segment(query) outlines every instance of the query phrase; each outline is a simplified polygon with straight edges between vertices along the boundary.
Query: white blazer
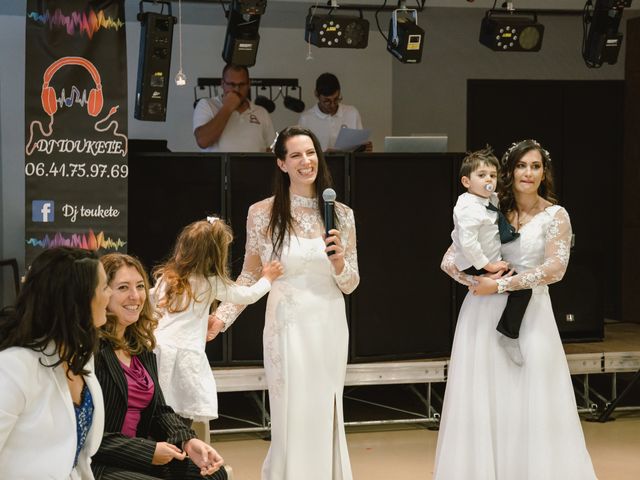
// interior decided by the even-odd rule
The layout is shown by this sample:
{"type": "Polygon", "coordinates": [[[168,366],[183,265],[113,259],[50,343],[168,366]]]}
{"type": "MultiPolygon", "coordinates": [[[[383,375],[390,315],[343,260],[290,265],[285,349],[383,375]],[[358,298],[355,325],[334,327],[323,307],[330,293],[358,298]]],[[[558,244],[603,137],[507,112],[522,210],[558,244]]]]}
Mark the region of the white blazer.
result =
{"type": "MultiPolygon", "coordinates": [[[[59,360],[58,354],[48,356],[27,348],[12,347],[0,352],[0,479],[40,480],[44,479],[67,480],[94,480],[90,466],[91,456],[97,451],[103,435],[104,421],[104,409],[102,391],[93,371],[93,358],[85,368],[91,372],[84,379],[93,397],[94,409],[92,424],[85,445],[80,453],[77,466],[73,468],[77,442],[76,418],[71,396],[61,364],[54,368],[48,366],[59,360]]],[[[46,351],[55,351],[50,344],[46,351]]]]}

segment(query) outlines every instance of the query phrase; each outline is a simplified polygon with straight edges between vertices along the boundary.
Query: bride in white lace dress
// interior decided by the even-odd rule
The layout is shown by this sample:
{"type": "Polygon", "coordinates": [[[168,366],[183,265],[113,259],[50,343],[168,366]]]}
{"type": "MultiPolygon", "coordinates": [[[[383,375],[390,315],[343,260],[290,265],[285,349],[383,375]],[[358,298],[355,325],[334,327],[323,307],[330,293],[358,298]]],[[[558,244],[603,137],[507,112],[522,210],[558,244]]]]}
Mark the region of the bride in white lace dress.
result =
{"type": "Polygon", "coordinates": [[[568,265],[572,233],[569,216],[564,208],[553,204],[551,163],[547,152],[534,140],[525,140],[513,146],[503,157],[501,207],[507,218],[520,232],[520,238],[502,246],[503,257],[517,273],[497,280],[485,277],[470,277],[455,269],[452,248],[445,255],[441,267],[458,282],[472,286],[461,308],[455,334],[436,453],[434,480],[594,480],[596,476],[586,448],[566,359],[555,321],[547,286],[562,279],[568,265]],[[509,348],[518,348],[518,344],[505,344],[505,338],[495,329],[508,297],[501,293],[530,288],[534,290],[521,326],[519,342],[523,363],[519,365],[511,359],[509,348]]]}
{"type": "MultiPolygon", "coordinates": [[[[318,141],[309,130],[298,127],[289,127],[280,132],[274,148],[277,159],[275,196],[251,205],[248,212],[247,235],[244,265],[238,283],[249,285],[259,279],[261,265],[277,257],[284,265],[284,275],[274,282],[268,298],[263,338],[264,362],[269,392],[271,420],[271,446],[262,470],[262,480],[352,480],[343,421],[342,398],[348,351],[348,332],[343,294],[351,293],[359,283],[354,215],[349,207],[336,202],[336,228],[323,240],[324,228],[322,191],[330,186],[331,178],[318,141]]],[[[221,328],[227,329],[239,314],[243,307],[223,303],[216,312],[210,331],[209,339],[221,328]]]]}

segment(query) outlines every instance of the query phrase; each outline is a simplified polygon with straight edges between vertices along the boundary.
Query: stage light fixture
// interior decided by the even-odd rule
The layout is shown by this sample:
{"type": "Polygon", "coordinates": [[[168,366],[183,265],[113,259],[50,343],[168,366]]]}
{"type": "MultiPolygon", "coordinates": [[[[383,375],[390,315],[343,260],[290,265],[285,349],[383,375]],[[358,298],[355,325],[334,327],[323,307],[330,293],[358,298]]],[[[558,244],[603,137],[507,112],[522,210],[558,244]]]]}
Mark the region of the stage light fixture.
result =
{"type": "Polygon", "coordinates": [[[592,0],[588,0],[585,5],[583,17],[583,36],[582,55],[586,65],[591,68],[600,68],[603,63],[616,64],[624,35],[619,31],[619,27],[624,8],[631,6],[631,0],[596,0],[594,8],[592,0]]]}
{"type": "Polygon", "coordinates": [[[305,40],[314,45],[321,48],[347,48],[362,49],[368,46],[369,22],[362,17],[362,12],[360,12],[360,17],[352,16],[326,14],[328,15],[319,15],[315,13],[311,13],[311,8],[306,18],[305,31],[305,40]]]}
{"type": "Polygon", "coordinates": [[[536,52],[541,49],[544,32],[544,26],[537,22],[537,14],[500,10],[488,10],[482,21],[479,39],[480,43],[495,51],[536,52]]]}
{"type": "Polygon", "coordinates": [[[140,0],[139,5],[139,11],[137,18],[141,23],[140,43],[134,114],[134,118],[145,121],[165,121],[166,119],[173,32],[173,28],[176,20],[172,15],[171,5],[170,1],[158,1],[153,3],[162,6],[160,13],[150,12],[144,12],[143,3],[151,3],[150,0],[140,0]],[[164,14],[164,7],[167,7],[168,14],[164,14]]]}
{"type": "Polygon", "coordinates": [[[272,113],[276,109],[275,104],[273,100],[271,87],[266,87],[264,86],[260,88],[256,87],[256,96],[254,102],[255,104],[264,108],[268,113],[272,113]],[[265,95],[258,94],[259,91],[262,92],[264,91],[265,95]],[[268,89],[268,96],[265,94],[268,89]]]}
{"type": "MultiPolygon", "coordinates": [[[[271,113],[276,109],[275,102],[278,98],[283,97],[283,102],[285,107],[297,113],[301,113],[305,108],[305,103],[301,100],[302,94],[298,79],[288,78],[251,78],[251,91],[255,93],[255,98],[254,103],[261,106],[271,113]],[[279,88],[278,95],[273,96],[272,88],[279,88]],[[297,98],[289,95],[289,89],[297,93],[297,98]]],[[[194,108],[199,100],[203,98],[213,98],[218,95],[218,89],[222,84],[222,78],[197,78],[197,84],[194,88],[194,108]]]]}
{"type": "Polygon", "coordinates": [[[301,87],[295,85],[292,89],[298,91],[298,98],[293,97],[289,95],[289,87],[285,87],[285,95],[283,101],[285,108],[297,113],[302,113],[305,109],[305,103],[301,99],[301,87]]]}
{"type": "Polygon", "coordinates": [[[234,3],[233,8],[235,8],[240,14],[245,15],[262,15],[265,13],[267,1],[265,0],[239,0],[234,3]]]}
{"type": "Polygon", "coordinates": [[[265,3],[262,7],[266,7],[266,1],[262,2],[249,2],[241,0],[232,0],[231,7],[228,13],[228,22],[223,49],[222,56],[226,63],[249,67],[255,65],[260,38],[259,33],[259,29],[261,14],[242,13],[244,12],[257,11],[264,12],[264,8],[254,8],[254,4],[265,3]]]}
{"type": "Polygon", "coordinates": [[[400,8],[393,11],[390,21],[387,43],[387,50],[399,60],[403,63],[418,63],[421,61],[425,31],[417,25],[417,10],[413,9],[400,8]]]}

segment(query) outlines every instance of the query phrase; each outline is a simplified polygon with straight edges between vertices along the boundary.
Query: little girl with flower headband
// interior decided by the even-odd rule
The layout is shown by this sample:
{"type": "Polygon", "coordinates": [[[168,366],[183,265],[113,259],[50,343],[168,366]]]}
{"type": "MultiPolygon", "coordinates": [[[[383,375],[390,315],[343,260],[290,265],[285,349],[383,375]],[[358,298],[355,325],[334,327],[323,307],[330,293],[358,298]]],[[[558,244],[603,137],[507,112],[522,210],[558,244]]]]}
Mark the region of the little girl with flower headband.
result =
{"type": "Polygon", "coordinates": [[[218,417],[216,385],[205,351],[208,319],[212,304],[217,300],[240,304],[254,303],[270,290],[272,282],[283,273],[282,265],[277,260],[264,265],[261,279],[251,287],[240,286],[233,283],[227,274],[228,252],[233,237],[230,227],[217,217],[207,217],[207,221],[197,221],[185,227],[178,238],[172,255],[167,262],[155,269],[154,274],[156,285],[152,292],[152,301],[161,316],[155,333],[157,344],[155,351],[157,357],[160,383],[166,401],[181,417],[205,423],[218,417]]]}

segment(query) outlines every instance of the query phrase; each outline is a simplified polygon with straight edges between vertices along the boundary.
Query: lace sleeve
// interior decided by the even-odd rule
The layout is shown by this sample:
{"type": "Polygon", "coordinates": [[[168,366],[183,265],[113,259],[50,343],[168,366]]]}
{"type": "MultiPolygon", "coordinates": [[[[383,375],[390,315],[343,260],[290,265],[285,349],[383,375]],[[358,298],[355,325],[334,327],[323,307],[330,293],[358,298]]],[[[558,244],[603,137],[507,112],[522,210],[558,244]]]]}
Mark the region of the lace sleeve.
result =
{"type": "MultiPolygon", "coordinates": [[[[248,213],[246,231],[247,236],[245,248],[245,256],[242,271],[236,280],[236,285],[249,286],[253,285],[261,278],[262,267],[262,263],[259,252],[259,247],[265,226],[265,218],[268,223],[268,214],[260,208],[260,204],[255,204],[250,207],[248,213]]],[[[217,308],[215,314],[218,318],[224,322],[225,326],[222,331],[226,331],[237,318],[246,306],[223,302],[217,308]]]]}
{"type": "Polygon", "coordinates": [[[475,284],[473,276],[466,274],[458,269],[455,264],[455,259],[456,251],[454,245],[452,244],[445,253],[442,260],[441,265],[441,269],[448,275],[456,281],[464,285],[469,286],[475,284]]]}
{"type": "Polygon", "coordinates": [[[555,214],[545,233],[545,249],[544,260],[542,264],[534,268],[500,280],[504,285],[504,290],[509,291],[528,289],[541,285],[548,285],[560,281],[564,276],[569,260],[572,232],[569,215],[564,208],[560,208],[555,214]]]}
{"type": "Polygon", "coordinates": [[[343,293],[348,294],[352,293],[358,285],[360,280],[357,259],[356,238],[355,221],[353,211],[345,206],[344,208],[345,212],[340,219],[341,223],[340,228],[342,232],[342,242],[345,249],[345,267],[339,275],[334,274],[334,278],[338,286],[343,293]]]}

